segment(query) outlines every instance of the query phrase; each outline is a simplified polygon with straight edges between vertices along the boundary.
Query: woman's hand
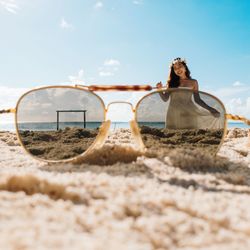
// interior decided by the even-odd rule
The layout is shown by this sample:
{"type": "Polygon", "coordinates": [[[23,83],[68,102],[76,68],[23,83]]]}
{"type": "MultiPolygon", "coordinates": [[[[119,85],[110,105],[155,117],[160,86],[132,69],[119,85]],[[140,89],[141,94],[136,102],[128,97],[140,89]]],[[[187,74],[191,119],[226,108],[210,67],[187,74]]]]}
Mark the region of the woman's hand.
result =
{"type": "Polygon", "coordinates": [[[156,87],[160,89],[161,88],[163,87],[162,82],[158,82],[156,85],[156,87]]]}

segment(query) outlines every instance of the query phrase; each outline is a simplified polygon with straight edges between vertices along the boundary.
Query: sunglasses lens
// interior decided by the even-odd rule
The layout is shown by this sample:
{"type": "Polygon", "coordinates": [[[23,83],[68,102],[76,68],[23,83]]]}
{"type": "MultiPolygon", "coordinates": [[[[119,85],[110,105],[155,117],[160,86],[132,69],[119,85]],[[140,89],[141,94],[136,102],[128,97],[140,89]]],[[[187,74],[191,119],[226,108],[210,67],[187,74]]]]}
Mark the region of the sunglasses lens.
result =
{"type": "Polygon", "coordinates": [[[46,160],[61,160],[69,159],[81,154],[87,150],[96,138],[100,127],[105,118],[104,106],[102,100],[92,93],[84,90],[75,89],[68,87],[52,87],[32,91],[23,96],[19,101],[16,116],[18,134],[21,142],[28,152],[37,157],[46,160]]]}
{"type": "Polygon", "coordinates": [[[182,148],[189,149],[200,149],[208,151],[212,154],[216,153],[223,138],[225,130],[225,109],[222,103],[216,98],[208,94],[201,92],[196,92],[186,89],[170,89],[165,91],[157,92],[150,94],[142,99],[137,106],[136,119],[141,131],[142,139],[146,147],[158,150],[163,148],[166,149],[182,148]]]}

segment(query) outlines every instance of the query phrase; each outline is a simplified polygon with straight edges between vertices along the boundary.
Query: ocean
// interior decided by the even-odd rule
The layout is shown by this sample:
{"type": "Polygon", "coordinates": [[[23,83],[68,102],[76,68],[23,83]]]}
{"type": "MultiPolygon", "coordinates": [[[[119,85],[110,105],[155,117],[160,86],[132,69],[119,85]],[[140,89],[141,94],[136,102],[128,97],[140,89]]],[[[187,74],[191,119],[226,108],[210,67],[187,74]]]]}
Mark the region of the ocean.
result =
{"type": "MultiPolygon", "coordinates": [[[[52,122],[54,123],[24,123],[19,125],[19,129],[26,130],[26,129],[33,130],[56,130],[56,126],[57,126],[56,122],[52,122]]],[[[82,122],[60,122],[59,124],[59,128],[62,129],[66,127],[70,127],[74,126],[75,127],[79,127],[83,128],[84,127],[82,122]]],[[[111,130],[116,130],[114,129],[122,128],[129,129],[130,127],[129,123],[127,122],[112,122],[111,125],[111,130]]],[[[7,123],[3,124],[0,124],[0,131],[15,131],[15,125],[12,123],[7,123]]],[[[243,123],[237,122],[229,122],[228,124],[228,128],[250,128],[250,127],[243,123]]],[[[90,128],[91,129],[99,127],[101,123],[99,122],[87,122],[86,124],[86,128],[90,128]]],[[[164,123],[155,123],[154,122],[154,127],[162,128],[164,127],[164,123]]],[[[143,123],[146,125],[153,125],[152,123],[143,123]]]]}

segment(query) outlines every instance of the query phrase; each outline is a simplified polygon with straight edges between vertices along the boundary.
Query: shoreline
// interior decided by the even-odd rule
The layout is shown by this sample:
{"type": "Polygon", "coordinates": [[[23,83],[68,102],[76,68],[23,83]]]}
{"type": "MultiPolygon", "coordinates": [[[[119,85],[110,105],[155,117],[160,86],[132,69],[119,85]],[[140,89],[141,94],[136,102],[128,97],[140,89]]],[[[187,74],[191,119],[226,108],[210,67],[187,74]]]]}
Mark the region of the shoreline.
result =
{"type": "MultiPolygon", "coordinates": [[[[111,128],[109,129],[130,129],[130,127],[129,122],[111,122],[111,128]]],[[[14,132],[16,131],[14,123],[1,123],[0,126],[0,131],[8,132],[14,132]]],[[[247,129],[248,127],[245,123],[241,122],[229,122],[226,124],[230,125],[228,127],[228,129],[236,129],[234,128],[243,129],[247,129]]]]}

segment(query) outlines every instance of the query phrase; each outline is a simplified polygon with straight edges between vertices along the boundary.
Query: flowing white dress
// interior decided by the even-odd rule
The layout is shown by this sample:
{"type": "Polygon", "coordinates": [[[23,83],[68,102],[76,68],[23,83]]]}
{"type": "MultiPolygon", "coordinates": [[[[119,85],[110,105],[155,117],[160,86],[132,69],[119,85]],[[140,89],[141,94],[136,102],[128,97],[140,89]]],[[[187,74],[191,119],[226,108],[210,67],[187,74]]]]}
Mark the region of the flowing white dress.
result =
{"type": "Polygon", "coordinates": [[[200,106],[199,104],[195,103],[192,97],[194,93],[191,91],[175,91],[171,92],[170,91],[169,102],[167,109],[166,120],[166,128],[171,129],[219,129],[224,127],[224,115],[221,113],[219,117],[215,117],[206,109],[200,106]]]}

